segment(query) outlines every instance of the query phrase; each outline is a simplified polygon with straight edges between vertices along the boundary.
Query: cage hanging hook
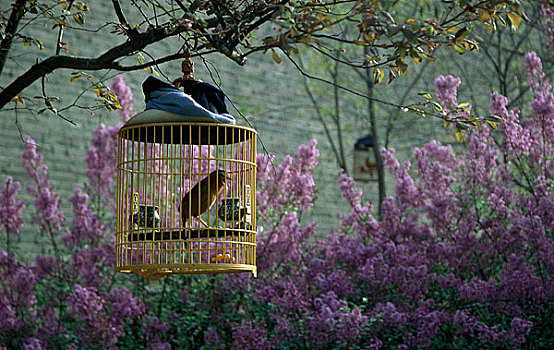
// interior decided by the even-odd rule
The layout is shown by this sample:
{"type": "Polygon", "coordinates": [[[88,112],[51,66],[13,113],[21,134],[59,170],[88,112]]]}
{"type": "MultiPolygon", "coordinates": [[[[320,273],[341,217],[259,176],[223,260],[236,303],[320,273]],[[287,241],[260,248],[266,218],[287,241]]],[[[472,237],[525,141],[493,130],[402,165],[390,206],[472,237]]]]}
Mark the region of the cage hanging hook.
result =
{"type": "Polygon", "coordinates": [[[181,86],[184,81],[191,80],[197,81],[198,79],[193,76],[194,68],[194,63],[191,59],[191,52],[183,44],[183,51],[184,49],[183,56],[184,58],[181,65],[181,69],[184,76],[178,78],[173,81],[173,83],[177,88],[181,87],[181,86]]]}

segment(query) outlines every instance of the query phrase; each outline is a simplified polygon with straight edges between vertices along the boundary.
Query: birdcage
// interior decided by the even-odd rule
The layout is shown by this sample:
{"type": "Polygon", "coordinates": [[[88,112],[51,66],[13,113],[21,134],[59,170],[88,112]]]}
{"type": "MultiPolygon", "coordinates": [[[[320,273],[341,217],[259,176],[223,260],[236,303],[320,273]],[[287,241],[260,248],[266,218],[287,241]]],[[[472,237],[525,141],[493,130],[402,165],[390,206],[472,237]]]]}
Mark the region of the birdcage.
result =
{"type": "MultiPolygon", "coordinates": [[[[118,132],[117,180],[116,265],[117,272],[138,274],[152,280],[158,280],[171,274],[206,274],[240,272],[250,272],[256,277],[256,131],[251,128],[222,122],[218,115],[205,110],[192,99],[195,92],[180,93],[193,105],[193,111],[202,109],[200,115],[184,115],[158,109],[148,109],[131,118],[118,132]]],[[[142,86],[146,97],[151,89],[145,87],[150,78],[153,85],[173,92],[180,87],[186,90],[189,81],[196,91],[206,84],[192,78],[193,65],[188,55],[183,63],[183,78],[175,79],[174,86],[149,77],[142,86]]],[[[214,106],[204,98],[214,91],[209,90],[208,94],[195,97],[208,109],[214,106]]],[[[175,95],[171,95],[166,99],[172,107],[175,103],[175,95]]],[[[216,99],[215,104],[223,102],[216,99]]]]}
{"type": "Polygon", "coordinates": [[[378,173],[377,164],[375,160],[374,147],[374,142],[371,134],[364,137],[359,139],[358,139],[354,147],[354,151],[353,158],[354,162],[353,171],[353,179],[360,182],[365,182],[378,181],[378,173]]]}
{"type": "MultiPolygon", "coordinates": [[[[241,126],[198,122],[162,122],[150,123],[134,122],[122,127],[118,135],[116,261],[117,272],[140,274],[150,279],[159,279],[171,274],[227,273],[248,271],[256,276],[256,214],[255,210],[256,168],[256,132],[251,128],[241,126]]],[[[149,114],[166,114],[160,110],[149,114]]]]}

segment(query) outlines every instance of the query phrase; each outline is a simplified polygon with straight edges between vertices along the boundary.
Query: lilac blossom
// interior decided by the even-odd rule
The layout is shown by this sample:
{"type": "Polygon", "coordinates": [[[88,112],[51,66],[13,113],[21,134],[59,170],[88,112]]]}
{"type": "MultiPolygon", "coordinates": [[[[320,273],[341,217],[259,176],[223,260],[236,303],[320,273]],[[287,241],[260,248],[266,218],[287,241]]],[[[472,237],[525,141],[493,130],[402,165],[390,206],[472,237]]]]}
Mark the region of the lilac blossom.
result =
{"type": "Polygon", "coordinates": [[[36,314],[35,306],[36,304],[36,298],[34,292],[36,281],[36,276],[28,269],[22,266],[14,266],[10,269],[6,269],[1,265],[2,278],[3,282],[0,285],[0,333],[8,334],[16,332],[34,321],[36,314]]]}
{"type": "Polygon", "coordinates": [[[61,202],[58,195],[55,192],[55,188],[50,184],[50,180],[47,174],[47,166],[42,163],[43,158],[41,154],[36,154],[36,143],[30,136],[24,136],[24,146],[25,150],[21,155],[25,171],[30,180],[31,184],[27,188],[28,193],[35,198],[33,202],[38,214],[35,221],[41,228],[41,232],[48,230],[60,231],[64,222],[64,215],[61,209],[61,202]]]}
{"type": "Polygon", "coordinates": [[[69,307],[71,316],[78,321],[75,331],[82,345],[86,347],[96,345],[106,348],[114,348],[117,342],[117,336],[121,333],[121,329],[112,324],[106,311],[104,298],[98,295],[97,291],[94,287],[84,288],[79,285],[75,285],[67,300],[69,307]]]}
{"type": "Polygon", "coordinates": [[[545,33],[547,40],[547,44],[546,42],[547,47],[554,48],[554,6],[546,1],[541,1],[540,10],[542,24],[546,27],[545,33]]]}
{"type": "Polygon", "coordinates": [[[114,209],[113,203],[114,192],[113,187],[113,183],[116,172],[117,154],[116,155],[117,139],[117,133],[121,125],[113,127],[108,127],[101,123],[96,130],[94,136],[91,141],[91,146],[88,151],[85,160],[88,170],[86,174],[89,181],[90,190],[95,194],[95,200],[114,209]]]}
{"type": "Polygon", "coordinates": [[[511,327],[509,336],[512,344],[515,346],[519,346],[525,343],[526,339],[525,338],[530,331],[533,325],[533,322],[516,317],[511,320],[511,327]]]}
{"type": "Polygon", "coordinates": [[[25,206],[25,202],[22,200],[16,200],[16,196],[22,185],[18,182],[14,182],[11,177],[7,177],[4,181],[4,187],[0,195],[0,221],[7,235],[13,234],[14,235],[18,234],[25,221],[20,217],[25,206]]]}
{"type": "Polygon", "coordinates": [[[116,95],[121,109],[116,110],[120,115],[125,122],[135,115],[135,112],[133,108],[133,95],[131,90],[125,83],[122,76],[119,74],[114,77],[113,83],[109,86],[111,91],[116,95]]]}
{"type": "Polygon", "coordinates": [[[88,203],[89,201],[89,196],[80,189],[76,188],[73,195],[69,197],[68,201],[72,204],[74,216],[71,223],[71,229],[62,237],[63,241],[67,248],[72,249],[79,246],[93,243],[103,237],[105,227],[98,217],[98,215],[91,210],[88,203]]]}
{"type": "Polygon", "coordinates": [[[28,350],[40,350],[45,349],[42,344],[40,340],[36,338],[32,337],[29,337],[24,340],[23,348],[21,349],[28,350]]]}
{"type": "Polygon", "coordinates": [[[270,344],[266,338],[265,323],[261,321],[254,323],[250,320],[243,320],[240,325],[237,323],[232,323],[231,327],[233,331],[234,345],[235,348],[248,350],[261,349],[271,349],[270,344]]]}
{"type": "Polygon", "coordinates": [[[53,276],[56,270],[56,265],[57,263],[55,258],[49,256],[41,255],[37,255],[35,259],[35,272],[38,278],[43,278],[49,276],[53,276]]]}
{"type": "Polygon", "coordinates": [[[444,107],[451,110],[457,106],[457,88],[461,83],[461,79],[454,77],[450,75],[447,76],[439,75],[434,81],[436,89],[435,92],[436,97],[440,100],[444,107]]]}

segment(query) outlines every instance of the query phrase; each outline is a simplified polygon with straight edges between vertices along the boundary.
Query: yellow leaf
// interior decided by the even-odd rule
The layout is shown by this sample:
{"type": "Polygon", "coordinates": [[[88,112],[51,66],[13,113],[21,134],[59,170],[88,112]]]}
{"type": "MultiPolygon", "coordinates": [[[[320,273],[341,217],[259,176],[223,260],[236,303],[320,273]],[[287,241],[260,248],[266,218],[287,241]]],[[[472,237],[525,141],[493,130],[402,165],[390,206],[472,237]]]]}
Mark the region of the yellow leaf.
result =
{"type": "Polygon", "coordinates": [[[12,101],[18,103],[25,104],[25,103],[22,97],[21,96],[20,92],[19,94],[17,94],[13,99],[12,97],[12,101]]]}
{"type": "Polygon", "coordinates": [[[455,133],[455,136],[459,144],[460,143],[463,141],[463,134],[457,129],[455,133]]]}
{"type": "Polygon", "coordinates": [[[494,130],[498,129],[497,128],[496,123],[495,123],[491,121],[488,120],[486,121],[489,126],[494,130]]]}
{"type": "Polygon", "coordinates": [[[421,55],[428,60],[433,61],[433,62],[438,61],[436,60],[438,59],[433,56],[427,54],[423,52],[421,52],[421,55]]]}
{"type": "Polygon", "coordinates": [[[467,51],[465,47],[461,45],[460,45],[457,43],[455,43],[454,46],[454,48],[458,53],[463,54],[467,51]]]}
{"type": "Polygon", "coordinates": [[[482,22],[488,21],[490,19],[490,15],[489,12],[483,9],[479,9],[479,13],[480,19],[482,22]]]}
{"type": "Polygon", "coordinates": [[[368,44],[372,44],[374,42],[375,38],[375,37],[366,32],[366,33],[363,34],[364,39],[368,44]]]}
{"type": "Polygon", "coordinates": [[[392,73],[394,72],[392,71],[393,70],[389,71],[389,75],[388,79],[386,83],[388,86],[396,77],[396,75],[392,73]]]}
{"type": "Polygon", "coordinates": [[[493,25],[492,25],[489,23],[484,23],[485,28],[489,31],[494,32],[494,28],[493,25]]]}
{"type": "Polygon", "coordinates": [[[363,46],[369,46],[370,44],[366,42],[357,40],[353,40],[352,43],[356,45],[363,46]]]}
{"type": "Polygon", "coordinates": [[[456,32],[455,36],[455,40],[458,41],[466,37],[469,33],[469,32],[468,28],[465,27],[456,32]]]}
{"type": "Polygon", "coordinates": [[[421,92],[423,93],[418,93],[418,95],[422,96],[427,99],[430,100],[432,99],[431,95],[427,92],[421,92]]]}
{"type": "Polygon", "coordinates": [[[384,71],[380,68],[375,68],[373,71],[374,84],[377,85],[381,83],[384,77],[384,71]]]}
{"type": "Polygon", "coordinates": [[[272,50],[272,54],[274,61],[278,64],[280,64],[282,61],[280,57],[279,57],[277,53],[273,48],[272,50]]]}
{"type": "Polygon", "coordinates": [[[81,77],[82,76],[78,75],[76,76],[75,76],[71,78],[70,77],[70,82],[74,82],[80,79],[81,77]]]}
{"type": "Polygon", "coordinates": [[[417,23],[415,19],[413,18],[409,18],[404,22],[409,25],[413,25],[417,23]]]}
{"type": "Polygon", "coordinates": [[[512,28],[517,31],[522,20],[523,19],[516,14],[512,12],[510,12],[506,14],[509,20],[510,20],[512,24],[512,28]]]}
{"type": "Polygon", "coordinates": [[[421,62],[421,57],[416,53],[418,52],[413,51],[412,50],[410,54],[415,63],[418,64],[421,62]]]}

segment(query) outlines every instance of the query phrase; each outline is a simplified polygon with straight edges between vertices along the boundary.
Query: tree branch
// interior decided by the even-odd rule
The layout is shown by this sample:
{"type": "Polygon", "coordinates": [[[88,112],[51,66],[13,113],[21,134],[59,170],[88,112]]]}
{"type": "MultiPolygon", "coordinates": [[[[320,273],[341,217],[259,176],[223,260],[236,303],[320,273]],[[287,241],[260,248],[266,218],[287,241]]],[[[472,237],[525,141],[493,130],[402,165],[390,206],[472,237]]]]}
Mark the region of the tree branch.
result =
{"type": "MultiPolygon", "coordinates": [[[[84,70],[100,70],[105,69],[130,70],[132,69],[125,69],[115,60],[129,55],[153,43],[166,38],[177,35],[187,30],[187,26],[179,26],[171,29],[166,27],[158,28],[151,28],[145,32],[137,34],[134,38],[114,47],[103,54],[96,58],[89,58],[69,56],[52,56],[39,63],[36,64],[15,80],[0,93],[0,110],[8,103],[19,93],[44,75],[61,68],[66,68],[84,70]]],[[[136,70],[143,67],[137,66],[136,70]]],[[[160,63],[159,59],[156,63],[160,63]]]]}
{"type": "Polygon", "coordinates": [[[119,0],[112,0],[113,7],[117,17],[120,23],[120,27],[125,31],[129,38],[134,39],[138,33],[138,31],[131,28],[126,19],[120,5],[119,0]]]}
{"type": "Polygon", "coordinates": [[[6,60],[8,53],[10,49],[13,38],[17,30],[18,25],[25,12],[25,8],[24,7],[26,0],[17,0],[12,6],[12,10],[6,28],[5,35],[4,39],[0,43],[0,76],[1,76],[6,60]]]}

